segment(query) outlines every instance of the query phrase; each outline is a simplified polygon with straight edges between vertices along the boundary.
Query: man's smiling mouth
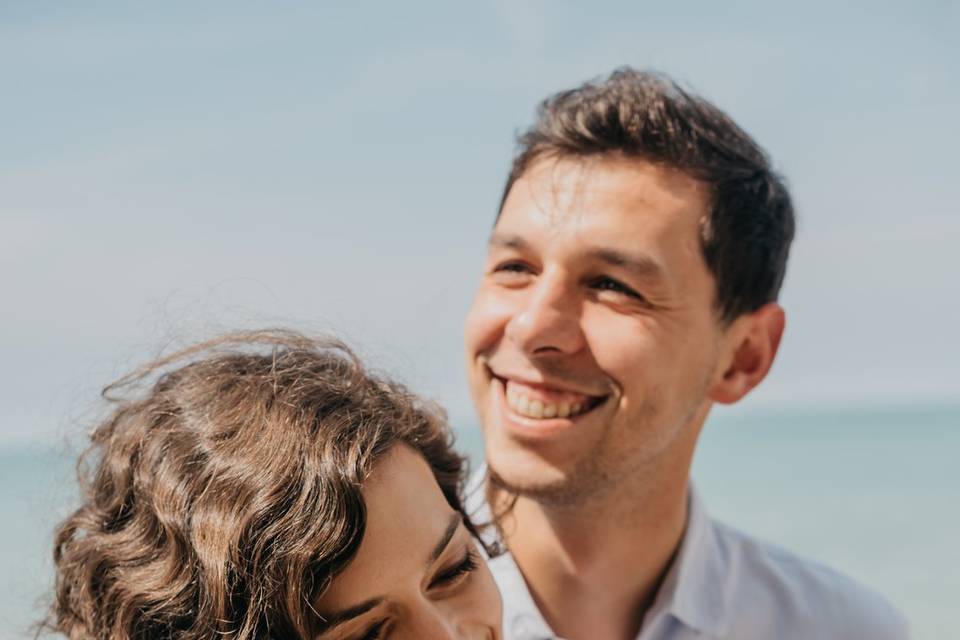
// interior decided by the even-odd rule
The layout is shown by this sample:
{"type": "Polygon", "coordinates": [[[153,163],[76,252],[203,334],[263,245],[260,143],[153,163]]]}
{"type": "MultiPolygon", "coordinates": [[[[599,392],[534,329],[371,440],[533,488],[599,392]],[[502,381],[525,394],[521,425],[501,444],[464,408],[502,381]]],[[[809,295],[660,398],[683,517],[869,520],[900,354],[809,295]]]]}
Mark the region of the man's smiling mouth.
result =
{"type": "Polygon", "coordinates": [[[544,386],[534,386],[513,380],[500,378],[507,406],[518,415],[530,419],[541,420],[559,418],[573,418],[586,413],[604,402],[607,396],[595,396],[572,392],[544,386]]]}

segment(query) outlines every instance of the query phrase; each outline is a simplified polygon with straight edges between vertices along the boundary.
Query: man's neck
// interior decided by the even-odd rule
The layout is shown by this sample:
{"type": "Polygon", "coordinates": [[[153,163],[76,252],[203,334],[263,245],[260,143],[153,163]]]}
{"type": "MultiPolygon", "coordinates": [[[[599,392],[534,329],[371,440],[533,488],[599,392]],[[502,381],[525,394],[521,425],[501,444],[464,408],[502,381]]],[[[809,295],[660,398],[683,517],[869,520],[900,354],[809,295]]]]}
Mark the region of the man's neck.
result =
{"type": "Polygon", "coordinates": [[[555,633],[570,640],[594,638],[631,639],[635,637],[679,546],[686,522],[688,482],[685,468],[680,478],[663,478],[653,486],[647,482],[625,483],[609,494],[591,498],[575,505],[551,505],[521,496],[501,526],[507,544],[542,614],[555,633]]]}

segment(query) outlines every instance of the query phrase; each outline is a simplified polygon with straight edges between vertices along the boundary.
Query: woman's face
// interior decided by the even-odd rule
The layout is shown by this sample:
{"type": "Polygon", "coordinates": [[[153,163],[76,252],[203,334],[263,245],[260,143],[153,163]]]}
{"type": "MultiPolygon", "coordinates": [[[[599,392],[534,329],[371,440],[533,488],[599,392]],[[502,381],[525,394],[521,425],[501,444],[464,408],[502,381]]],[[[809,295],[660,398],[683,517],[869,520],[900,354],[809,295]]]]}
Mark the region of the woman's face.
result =
{"type": "Polygon", "coordinates": [[[407,445],[397,445],[379,462],[362,489],[367,509],[366,529],[357,554],[314,607],[327,622],[319,638],[323,640],[426,639],[501,639],[501,598],[490,573],[471,536],[462,523],[462,516],[448,505],[426,461],[407,445]]]}

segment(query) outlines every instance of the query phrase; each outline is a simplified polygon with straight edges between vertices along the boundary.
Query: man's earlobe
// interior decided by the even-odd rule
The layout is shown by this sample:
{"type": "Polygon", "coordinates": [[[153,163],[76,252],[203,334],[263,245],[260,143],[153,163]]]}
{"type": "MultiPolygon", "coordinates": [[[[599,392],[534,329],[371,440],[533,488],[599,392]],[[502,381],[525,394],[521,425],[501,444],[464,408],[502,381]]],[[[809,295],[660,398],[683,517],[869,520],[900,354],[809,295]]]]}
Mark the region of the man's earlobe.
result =
{"type": "Polygon", "coordinates": [[[731,345],[725,369],[719,379],[715,381],[710,390],[709,397],[716,402],[723,404],[731,404],[740,400],[764,379],[772,366],[782,337],[785,325],[785,312],[780,305],[774,302],[765,305],[759,309],[736,320],[731,330],[735,342],[731,345]]]}

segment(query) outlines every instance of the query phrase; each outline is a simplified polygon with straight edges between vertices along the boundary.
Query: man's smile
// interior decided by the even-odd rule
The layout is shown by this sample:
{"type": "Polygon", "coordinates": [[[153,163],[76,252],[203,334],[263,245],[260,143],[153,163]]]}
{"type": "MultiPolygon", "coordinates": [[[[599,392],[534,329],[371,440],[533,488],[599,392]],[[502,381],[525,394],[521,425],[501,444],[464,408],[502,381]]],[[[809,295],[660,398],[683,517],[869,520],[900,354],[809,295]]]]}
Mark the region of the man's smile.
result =
{"type": "Polygon", "coordinates": [[[570,392],[543,386],[534,386],[521,382],[507,379],[504,384],[506,401],[511,410],[522,416],[534,419],[571,418],[582,414],[592,409],[604,401],[605,396],[594,396],[570,392]]]}
{"type": "Polygon", "coordinates": [[[498,421],[506,431],[521,440],[541,440],[554,438],[578,425],[594,413],[599,407],[606,406],[613,393],[587,393],[583,385],[570,385],[554,380],[532,380],[530,376],[502,374],[487,367],[494,412],[500,417],[498,421]]]}

